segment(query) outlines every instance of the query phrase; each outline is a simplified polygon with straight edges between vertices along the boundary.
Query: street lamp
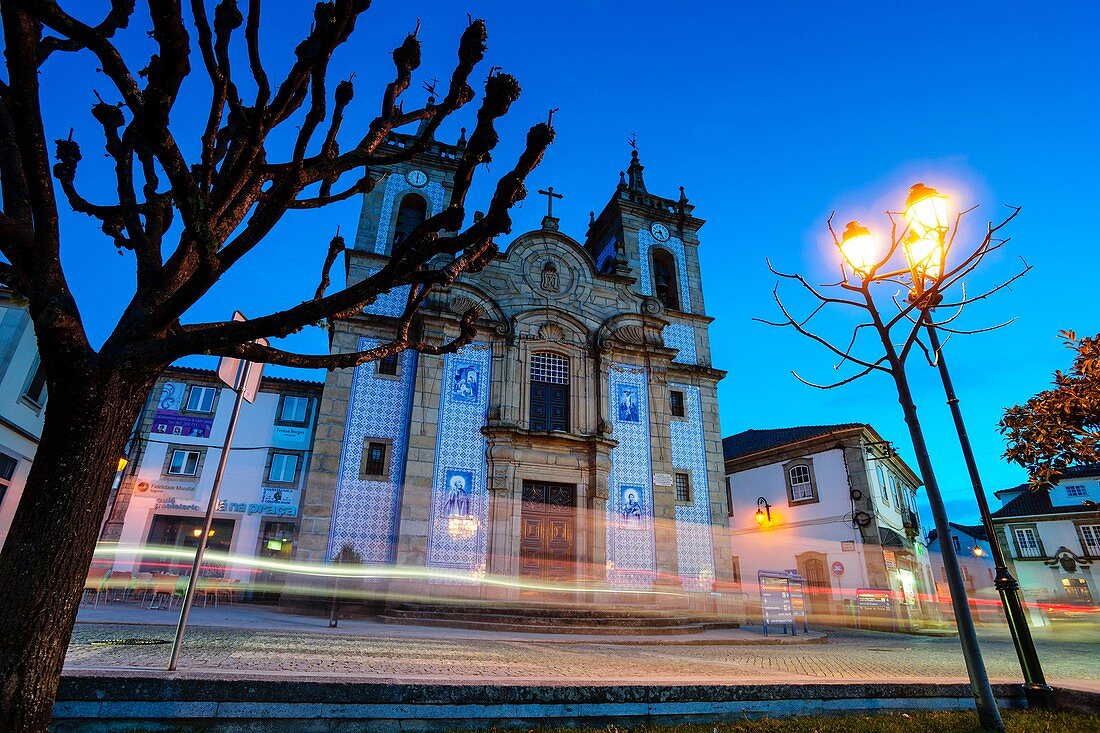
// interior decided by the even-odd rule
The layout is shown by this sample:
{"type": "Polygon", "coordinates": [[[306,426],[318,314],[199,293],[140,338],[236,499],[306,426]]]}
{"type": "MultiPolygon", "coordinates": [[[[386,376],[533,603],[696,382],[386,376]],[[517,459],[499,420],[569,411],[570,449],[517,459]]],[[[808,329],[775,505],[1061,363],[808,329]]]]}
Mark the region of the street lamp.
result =
{"type": "MultiPolygon", "coordinates": [[[[1030,706],[1050,709],[1054,707],[1053,692],[1047,684],[1028,624],[1019,591],[1019,584],[1008,569],[1005,556],[994,526],[980,475],[935,325],[932,321],[932,313],[943,298],[939,291],[947,245],[947,220],[946,197],[922,183],[911,188],[904,215],[911,229],[921,236],[921,242],[931,242],[930,246],[916,249],[907,246],[905,250],[913,275],[913,288],[909,298],[918,305],[954,423],[995,566],[995,586],[999,592],[1010,632],[1025,682],[1025,693],[1030,706]]],[[[980,558],[984,553],[980,547],[975,547],[974,554],[980,558]]]]}
{"type": "Polygon", "coordinates": [[[757,523],[762,526],[766,523],[771,523],[771,506],[767,501],[765,497],[759,497],[757,501],[758,509],[756,510],[755,517],[757,523]]]}
{"type": "MultiPolygon", "coordinates": [[[[954,243],[945,195],[920,183],[909,192],[905,212],[887,212],[893,227],[889,241],[874,247],[873,232],[854,221],[838,236],[829,217],[829,229],[842,258],[840,282],[816,286],[801,274],[780,272],[769,264],[769,269],[778,277],[794,283],[819,303],[807,317],[795,317],[783,302],[776,287],[772,295],[785,320],[754,319],[776,327],[789,327],[825,348],[841,360],[833,368],[855,364],[861,371],[829,384],[816,384],[794,374],[804,384],[821,389],[835,389],[873,373],[887,374],[893,378],[939,537],[951,536],[947,514],[905,370],[907,359],[918,347],[934,367],[939,348],[936,329],[967,333],[931,320],[935,306],[948,307],[941,296],[977,268],[988,254],[1005,244],[996,234],[1021,210],[1015,206],[998,225],[989,224],[981,242],[949,268],[945,265],[954,243]],[[835,343],[817,332],[809,324],[820,313],[833,309],[862,313],[846,342],[835,343]],[[876,286],[885,282],[911,287],[909,301],[894,299],[895,314],[880,311],[876,286]],[[878,335],[878,347],[871,356],[857,353],[863,328],[878,335]],[[926,329],[934,343],[930,350],[920,338],[926,329]],[[899,249],[906,259],[900,266],[893,264],[899,249]],[[905,334],[899,339],[895,331],[904,328],[905,334]]],[[[951,543],[942,543],[942,557],[960,641],[981,725],[986,728],[1004,730],[978,643],[957,554],[951,543]]],[[[1030,269],[1025,263],[1021,272],[983,295],[963,297],[951,306],[960,308],[1004,288],[1030,269]]],[[[946,377],[940,357],[941,374],[946,377]]]]}
{"type": "MultiPolygon", "coordinates": [[[[890,334],[890,327],[884,322],[875,305],[870,286],[877,281],[902,277],[906,270],[879,274],[878,269],[888,265],[896,247],[883,254],[882,261],[871,264],[855,256],[855,252],[863,249],[853,245],[853,240],[865,242],[871,234],[866,228],[854,223],[847,226],[850,236],[837,242],[840,252],[860,284],[843,283],[846,288],[860,293],[873,317],[872,325],[879,334],[885,354],[882,360],[868,364],[868,372],[877,367],[893,376],[904,416],[914,447],[918,468],[926,488],[930,506],[939,537],[950,537],[950,525],[905,370],[908,343],[900,353],[890,334]],[[884,360],[889,366],[881,367],[884,360]]],[[[923,296],[925,278],[930,277],[937,283],[943,271],[943,249],[939,235],[942,223],[946,222],[946,200],[937,192],[922,185],[912,187],[907,205],[908,226],[902,235],[903,247],[913,281],[914,293],[923,296]]],[[[981,724],[1001,732],[1004,728],[981,653],[958,559],[951,543],[941,542],[945,573],[959,637],[981,724]]],[[[917,316],[923,321],[927,313],[920,309],[917,316]]]]}

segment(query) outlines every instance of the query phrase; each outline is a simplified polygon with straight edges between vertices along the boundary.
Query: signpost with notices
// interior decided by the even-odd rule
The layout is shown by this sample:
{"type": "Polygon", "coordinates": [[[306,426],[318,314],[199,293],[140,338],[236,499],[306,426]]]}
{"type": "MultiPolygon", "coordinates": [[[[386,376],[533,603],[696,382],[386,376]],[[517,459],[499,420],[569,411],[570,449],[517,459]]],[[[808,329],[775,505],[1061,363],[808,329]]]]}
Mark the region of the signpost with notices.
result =
{"type": "Polygon", "coordinates": [[[893,596],[892,591],[883,589],[875,589],[861,588],[856,590],[857,609],[859,625],[863,629],[865,618],[869,619],[892,620],[893,596]]]}
{"type": "Polygon", "coordinates": [[[792,612],[793,624],[797,626],[801,622],[804,633],[808,633],[808,618],[805,595],[806,579],[796,572],[788,571],[789,589],[792,612]]]}
{"type": "Polygon", "coordinates": [[[758,574],[760,593],[763,629],[766,637],[769,632],[769,626],[776,625],[782,625],[784,634],[788,633],[788,627],[792,635],[796,635],[795,618],[791,595],[791,579],[789,574],[785,572],[760,570],[758,574]]]}

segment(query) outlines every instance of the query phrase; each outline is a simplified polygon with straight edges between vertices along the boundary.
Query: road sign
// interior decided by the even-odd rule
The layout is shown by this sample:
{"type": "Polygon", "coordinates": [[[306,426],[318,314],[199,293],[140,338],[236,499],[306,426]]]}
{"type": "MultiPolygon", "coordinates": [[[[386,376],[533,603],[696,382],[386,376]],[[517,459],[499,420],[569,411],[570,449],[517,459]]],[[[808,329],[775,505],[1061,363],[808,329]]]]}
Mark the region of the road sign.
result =
{"type": "Polygon", "coordinates": [[[845,571],[844,565],[840,561],[836,561],[832,563],[831,568],[832,573],[838,577],[843,575],[845,571]]]}
{"type": "MultiPolygon", "coordinates": [[[[250,403],[254,402],[262,375],[263,365],[251,362],[244,362],[247,373],[241,376],[242,363],[241,359],[229,357],[222,357],[219,361],[217,372],[219,377],[226,385],[235,390],[242,390],[243,399],[250,403]]],[[[247,319],[238,311],[234,311],[233,321],[243,321],[247,319]]],[[[253,342],[267,347],[268,341],[262,338],[253,342]]]]}

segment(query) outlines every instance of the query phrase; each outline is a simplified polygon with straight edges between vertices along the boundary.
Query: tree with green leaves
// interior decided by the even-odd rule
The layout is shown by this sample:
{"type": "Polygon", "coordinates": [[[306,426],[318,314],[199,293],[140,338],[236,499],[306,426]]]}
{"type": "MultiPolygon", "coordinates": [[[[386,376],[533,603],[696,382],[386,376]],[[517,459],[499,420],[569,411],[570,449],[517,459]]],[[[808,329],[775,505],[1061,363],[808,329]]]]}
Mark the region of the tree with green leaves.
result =
{"type": "Polygon", "coordinates": [[[1040,392],[1022,404],[1007,408],[999,424],[1007,443],[1005,458],[1028,470],[1030,483],[1037,488],[1047,487],[1058,481],[1068,466],[1100,462],[1100,333],[1093,337],[1078,337],[1073,331],[1063,331],[1059,334],[1065,341],[1066,346],[1074,352],[1073,362],[1067,373],[1060,370],[1054,373],[1052,388],[1040,392]]]}

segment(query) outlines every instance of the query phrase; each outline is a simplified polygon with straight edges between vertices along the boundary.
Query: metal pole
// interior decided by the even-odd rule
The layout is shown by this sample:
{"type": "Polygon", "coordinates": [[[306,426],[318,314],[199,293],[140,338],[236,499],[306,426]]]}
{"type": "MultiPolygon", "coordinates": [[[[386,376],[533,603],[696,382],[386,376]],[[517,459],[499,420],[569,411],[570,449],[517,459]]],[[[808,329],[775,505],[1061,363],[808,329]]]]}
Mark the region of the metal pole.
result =
{"type": "MultiPolygon", "coordinates": [[[[925,321],[932,353],[936,355],[937,366],[954,422],[984,528],[987,534],[996,573],[995,586],[1000,595],[1010,633],[1023,675],[1025,694],[1029,707],[1054,709],[1053,691],[1047,684],[1031,633],[1019,591],[1019,584],[1008,569],[1005,556],[995,529],[972,448],[935,326],[925,321]]],[[[941,534],[941,547],[949,543],[948,536],[941,534]]]]}
{"type": "MultiPolygon", "coordinates": [[[[950,542],[941,541],[942,554],[948,586],[964,657],[980,722],[984,728],[1004,732],[1004,725],[999,712],[979,646],[957,557],[950,542]]],[[[902,362],[895,358],[891,360],[891,370],[897,389],[899,399],[914,447],[917,463],[927,491],[930,506],[939,536],[945,538],[950,536],[950,525],[933,467],[902,362]]],[[[888,340],[888,335],[880,331],[887,353],[894,354],[893,346],[888,340]]],[[[919,317],[926,318],[923,311],[919,317]]]]}
{"type": "Polygon", "coordinates": [[[244,388],[251,363],[242,359],[239,364],[237,377],[234,388],[235,398],[205,514],[204,521],[185,595],[167,671],[175,671],[181,649],[188,618],[192,605],[201,564],[207,545],[221,482],[229,455],[231,445],[244,396],[244,388]]]}

